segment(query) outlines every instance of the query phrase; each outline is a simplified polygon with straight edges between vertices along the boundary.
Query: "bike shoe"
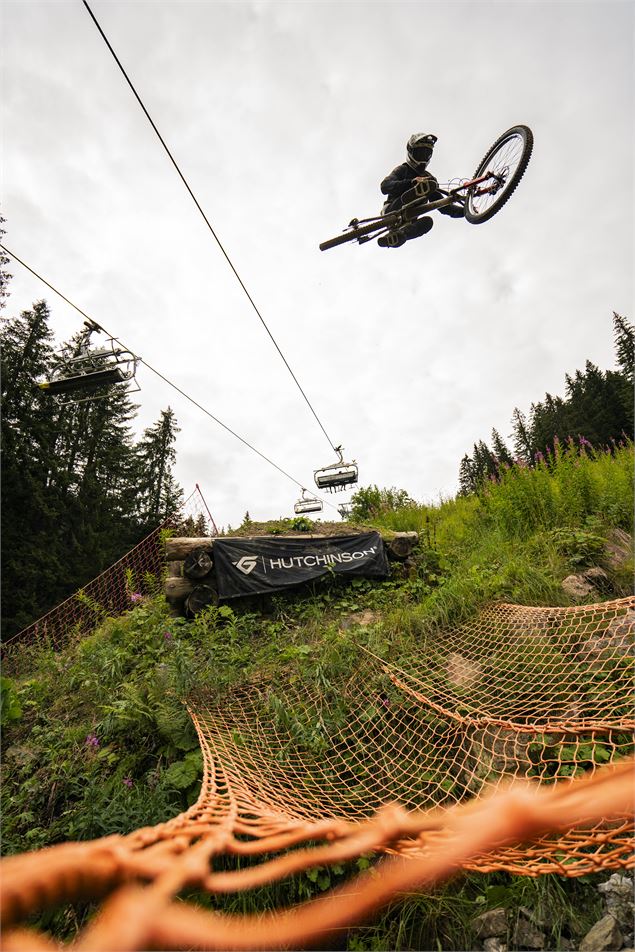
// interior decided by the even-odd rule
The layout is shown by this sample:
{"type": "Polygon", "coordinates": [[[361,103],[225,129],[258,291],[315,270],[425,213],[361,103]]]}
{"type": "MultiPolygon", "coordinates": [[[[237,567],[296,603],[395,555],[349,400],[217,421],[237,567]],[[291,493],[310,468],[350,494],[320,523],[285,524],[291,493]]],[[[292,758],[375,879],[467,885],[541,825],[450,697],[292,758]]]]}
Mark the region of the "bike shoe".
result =
{"type": "Polygon", "coordinates": [[[405,243],[407,239],[406,235],[401,231],[394,231],[396,232],[391,232],[377,239],[377,244],[382,247],[399,247],[405,243]]]}
{"type": "Polygon", "coordinates": [[[404,230],[407,239],[418,237],[428,233],[433,228],[433,219],[429,216],[424,216],[409,224],[404,230]]]}

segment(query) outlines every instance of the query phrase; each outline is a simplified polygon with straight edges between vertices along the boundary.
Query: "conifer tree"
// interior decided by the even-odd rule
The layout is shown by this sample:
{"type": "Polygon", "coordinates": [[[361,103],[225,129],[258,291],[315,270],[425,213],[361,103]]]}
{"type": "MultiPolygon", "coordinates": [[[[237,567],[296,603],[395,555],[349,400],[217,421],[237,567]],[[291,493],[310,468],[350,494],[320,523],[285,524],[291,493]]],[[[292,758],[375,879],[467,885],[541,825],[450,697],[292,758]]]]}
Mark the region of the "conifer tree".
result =
{"type": "Polygon", "coordinates": [[[515,408],[512,415],[514,446],[514,451],[518,459],[528,462],[532,459],[532,452],[533,450],[531,437],[527,421],[525,415],[517,408],[515,408]]]}
{"type": "Polygon", "coordinates": [[[620,371],[632,385],[634,381],[635,357],[635,327],[625,319],[614,311],[613,315],[614,335],[616,354],[616,359],[620,371]]]}
{"type": "Polygon", "coordinates": [[[465,496],[475,492],[478,488],[476,483],[473,460],[466,453],[461,461],[459,472],[459,494],[465,496]]]}
{"type": "MultiPolygon", "coordinates": [[[[0,310],[6,305],[6,299],[10,293],[8,289],[9,283],[12,275],[5,269],[9,262],[9,258],[4,251],[0,248],[0,310]]],[[[0,214],[0,241],[2,241],[6,232],[3,227],[5,220],[0,214]]]]}
{"type": "Polygon", "coordinates": [[[492,431],[492,449],[494,454],[497,459],[499,464],[511,465],[513,461],[512,457],[499,432],[494,428],[492,431]]]}
{"type": "Polygon", "coordinates": [[[146,428],[137,449],[139,480],[138,491],[142,509],[140,514],[142,519],[149,524],[156,525],[173,513],[183,502],[183,492],[173,478],[172,468],[176,460],[174,444],[179,431],[174,413],[170,407],[162,411],[156,425],[146,428]]]}
{"type": "Polygon", "coordinates": [[[616,350],[616,360],[622,380],[619,386],[622,406],[624,410],[625,429],[626,434],[632,437],[635,422],[634,415],[635,351],[635,327],[624,318],[614,312],[613,317],[615,346],[616,350]]]}
{"type": "Polygon", "coordinates": [[[2,349],[1,369],[3,466],[1,491],[2,505],[3,587],[2,631],[17,630],[33,618],[50,574],[59,571],[54,554],[48,552],[57,530],[57,514],[47,494],[52,460],[52,448],[56,426],[56,413],[34,382],[46,373],[52,359],[51,332],[48,326],[49,313],[45,301],[40,301],[18,318],[7,321],[0,334],[2,349]]]}

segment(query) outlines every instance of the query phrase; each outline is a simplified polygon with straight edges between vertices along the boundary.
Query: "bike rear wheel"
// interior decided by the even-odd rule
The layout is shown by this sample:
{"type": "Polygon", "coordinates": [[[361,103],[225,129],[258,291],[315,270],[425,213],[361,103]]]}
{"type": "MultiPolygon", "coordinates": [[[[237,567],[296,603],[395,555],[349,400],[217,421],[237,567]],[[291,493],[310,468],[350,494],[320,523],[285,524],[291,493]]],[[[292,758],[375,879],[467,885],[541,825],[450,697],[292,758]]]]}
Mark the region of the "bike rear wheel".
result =
{"type": "Polygon", "coordinates": [[[491,147],[479,164],[473,177],[478,178],[490,173],[498,177],[501,183],[495,191],[477,194],[484,186],[476,186],[468,191],[465,206],[465,217],[467,221],[474,224],[484,222],[492,218],[510,198],[525,172],[533,149],[533,134],[530,128],[524,125],[519,125],[511,128],[501,135],[491,147]]]}

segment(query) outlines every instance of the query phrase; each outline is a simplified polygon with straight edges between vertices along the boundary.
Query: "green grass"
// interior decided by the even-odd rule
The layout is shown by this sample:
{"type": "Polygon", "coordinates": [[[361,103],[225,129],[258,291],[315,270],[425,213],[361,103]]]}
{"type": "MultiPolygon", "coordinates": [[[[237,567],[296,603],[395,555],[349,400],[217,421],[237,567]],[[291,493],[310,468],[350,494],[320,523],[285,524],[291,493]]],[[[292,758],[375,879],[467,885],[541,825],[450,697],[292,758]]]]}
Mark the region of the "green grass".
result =
{"type": "MultiPolygon", "coordinates": [[[[3,681],[3,723],[2,804],[4,853],[18,852],[72,839],[91,838],[165,820],[193,802],[198,793],[202,765],[196,737],[181,700],[195,692],[213,700],[244,681],[273,679],[318,688],[329,700],[331,729],[346,715],[341,688],[359,663],[358,642],[405,665],[424,637],[433,638],[436,627],[457,625],[494,599],[534,605],[568,605],[560,584],[565,574],[602,557],[603,545],[615,527],[633,531],[633,449],[631,444],[609,453],[582,456],[571,445],[531,471],[513,467],[477,495],[444,501],[435,507],[411,505],[373,517],[376,528],[419,531],[421,540],[408,567],[395,566],[391,578],[382,583],[333,577],[254,603],[206,609],[193,621],[171,618],[162,596],[147,598],[124,616],[104,619],[92,635],[56,653],[49,644],[19,648],[11,661],[12,681],[3,681]],[[349,623],[352,616],[370,609],[377,619],[368,627],[349,623]]],[[[469,920],[497,897],[512,909],[542,901],[551,907],[552,939],[571,934],[570,907],[582,902],[585,915],[596,895],[591,886],[547,876],[538,880],[498,876],[462,877],[426,896],[411,896],[389,909],[372,924],[349,932],[349,949],[469,948],[469,920]]],[[[207,900],[227,910],[255,911],[296,902],[322,892],[327,876],[311,874],[246,895],[207,900]]],[[[286,720],[299,742],[318,753],[323,738],[301,709],[269,712],[286,720]]],[[[58,936],[73,936],[81,919],[61,912],[46,919],[58,936]]],[[[632,565],[608,570],[615,594],[627,594],[632,565]]],[[[525,654],[510,675],[520,683],[536,668],[537,658],[525,654]]],[[[328,871],[328,883],[341,881],[354,867],[328,871]]]]}

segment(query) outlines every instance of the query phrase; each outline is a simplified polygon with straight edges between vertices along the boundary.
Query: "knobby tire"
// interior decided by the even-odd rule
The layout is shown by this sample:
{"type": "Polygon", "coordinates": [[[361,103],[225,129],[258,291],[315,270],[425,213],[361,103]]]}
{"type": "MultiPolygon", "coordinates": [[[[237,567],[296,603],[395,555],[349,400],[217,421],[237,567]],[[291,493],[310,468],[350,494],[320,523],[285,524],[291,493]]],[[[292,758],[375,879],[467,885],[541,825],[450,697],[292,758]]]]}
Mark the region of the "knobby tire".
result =
{"type": "Polygon", "coordinates": [[[390,216],[386,216],[387,221],[378,222],[372,223],[344,233],[332,239],[327,240],[319,245],[320,250],[327,250],[342,244],[370,234],[375,231],[379,232],[385,228],[389,229],[390,216]]]}
{"type": "Polygon", "coordinates": [[[488,208],[480,213],[472,208],[470,195],[468,194],[465,204],[465,217],[468,222],[474,224],[485,222],[492,218],[507,202],[517,187],[526,170],[532,153],[534,141],[532,130],[527,125],[517,125],[509,129],[499,137],[489,149],[475,171],[473,178],[478,178],[487,172],[489,162],[505,141],[515,135],[519,135],[523,142],[521,156],[517,166],[510,179],[503,188],[500,194],[488,208]]]}

